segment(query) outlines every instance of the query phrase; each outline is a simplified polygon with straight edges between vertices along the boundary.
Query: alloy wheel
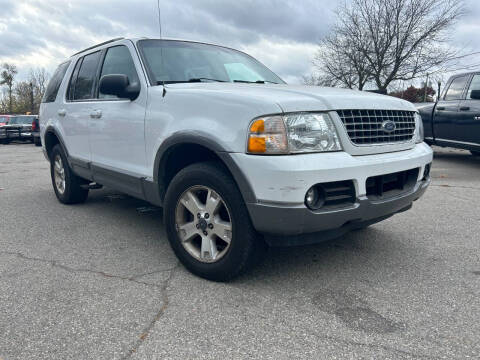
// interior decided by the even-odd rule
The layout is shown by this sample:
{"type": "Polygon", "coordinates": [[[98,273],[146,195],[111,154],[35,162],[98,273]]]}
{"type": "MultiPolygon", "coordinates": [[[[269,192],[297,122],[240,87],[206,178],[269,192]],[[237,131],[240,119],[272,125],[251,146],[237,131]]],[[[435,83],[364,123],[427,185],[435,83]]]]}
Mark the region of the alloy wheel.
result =
{"type": "Polygon", "coordinates": [[[193,186],[186,190],[180,197],[177,203],[175,217],[177,234],[183,246],[190,255],[200,262],[211,263],[218,261],[226,254],[230,247],[232,239],[232,219],[226,203],[218,193],[206,186],[193,186]]]}

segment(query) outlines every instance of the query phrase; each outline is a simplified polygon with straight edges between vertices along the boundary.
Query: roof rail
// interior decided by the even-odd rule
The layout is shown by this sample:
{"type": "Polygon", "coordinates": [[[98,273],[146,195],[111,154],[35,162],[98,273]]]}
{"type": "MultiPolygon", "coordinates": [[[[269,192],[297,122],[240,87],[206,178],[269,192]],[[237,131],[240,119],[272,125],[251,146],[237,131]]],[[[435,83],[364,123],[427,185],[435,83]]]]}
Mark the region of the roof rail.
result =
{"type": "Polygon", "coordinates": [[[72,57],[76,55],[86,51],[103,45],[120,40],[124,39],[124,37],[118,37],[95,45],[82,50],[76,53],[71,56],[72,57]]]}

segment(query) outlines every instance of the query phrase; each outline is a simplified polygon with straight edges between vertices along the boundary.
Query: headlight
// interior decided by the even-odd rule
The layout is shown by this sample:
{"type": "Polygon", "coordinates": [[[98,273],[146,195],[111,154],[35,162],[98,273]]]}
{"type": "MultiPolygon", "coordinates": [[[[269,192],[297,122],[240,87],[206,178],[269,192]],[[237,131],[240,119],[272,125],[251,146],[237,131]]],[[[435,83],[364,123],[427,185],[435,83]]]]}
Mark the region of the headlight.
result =
{"type": "Polygon", "coordinates": [[[414,136],[416,144],[417,143],[422,143],[424,140],[424,131],[423,122],[420,114],[416,112],[415,117],[415,131],[414,136]]]}
{"type": "Polygon", "coordinates": [[[296,113],[279,116],[264,117],[254,120],[251,124],[249,130],[247,152],[254,154],[281,154],[296,153],[319,152],[338,151],[342,150],[337,132],[332,120],[328,114],[324,113],[296,113]]]}

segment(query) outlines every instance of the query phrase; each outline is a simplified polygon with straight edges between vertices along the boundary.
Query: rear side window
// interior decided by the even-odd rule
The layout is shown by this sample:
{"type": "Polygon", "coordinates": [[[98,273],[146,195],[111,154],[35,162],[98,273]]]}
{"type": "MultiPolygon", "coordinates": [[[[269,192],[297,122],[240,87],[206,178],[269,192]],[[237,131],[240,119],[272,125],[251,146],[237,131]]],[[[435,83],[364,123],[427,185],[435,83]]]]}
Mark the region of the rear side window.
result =
{"type": "Polygon", "coordinates": [[[69,65],[70,65],[70,61],[60,64],[49,82],[42,101],[43,103],[54,102],[56,99],[57,94],[61,84],[69,65]]]}
{"type": "Polygon", "coordinates": [[[460,100],[462,97],[463,91],[465,87],[468,78],[467,74],[466,76],[461,76],[454,79],[452,81],[444,97],[444,100],[460,100]]]}
{"type": "Polygon", "coordinates": [[[94,96],[94,88],[98,65],[100,58],[101,52],[99,51],[85,56],[78,61],[70,82],[69,89],[69,100],[83,100],[92,99],[94,96]]]}
{"type": "Polygon", "coordinates": [[[475,75],[472,80],[469,88],[467,94],[467,99],[471,99],[471,92],[474,90],[480,90],[480,75],[475,75]]]}
{"type": "MultiPolygon", "coordinates": [[[[127,75],[129,80],[130,84],[139,82],[139,80],[132,57],[129,50],[126,46],[116,46],[108,49],[103,64],[100,78],[105,75],[114,74],[120,74],[127,75]]],[[[99,93],[99,98],[116,98],[116,96],[99,93]]]]}

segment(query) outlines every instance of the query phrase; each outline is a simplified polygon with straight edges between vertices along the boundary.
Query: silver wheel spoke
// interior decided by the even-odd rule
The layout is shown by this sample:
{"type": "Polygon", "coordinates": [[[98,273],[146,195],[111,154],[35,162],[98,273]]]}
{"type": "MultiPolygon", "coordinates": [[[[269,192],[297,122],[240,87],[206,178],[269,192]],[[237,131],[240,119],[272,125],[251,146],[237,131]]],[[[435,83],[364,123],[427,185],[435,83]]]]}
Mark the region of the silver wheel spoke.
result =
{"type": "Polygon", "coordinates": [[[200,257],[205,260],[214,260],[217,256],[218,252],[215,241],[211,238],[207,236],[202,236],[201,249],[200,257]]]}
{"type": "Polygon", "coordinates": [[[219,208],[222,203],[220,196],[215,192],[210,189],[208,191],[206,202],[206,212],[210,214],[210,216],[212,216],[216,214],[219,208]]]}
{"type": "Polygon", "coordinates": [[[185,207],[189,212],[195,216],[201,211],[203,211],[204,207],[200,202],[196,195],[191,191],[187,191],[184,195],[180,201],[185,207]]]}
{"type": "Polygon", "coordinates": [[[180,226],[179,227],[179,233],[182,240],[183,242],[188,241],[194,237],[196,235],[198,235],[198,229],[197,229],[194,221],[193,221],[180,226]]]}
{"type": "Polygon", "coordinates": [[[223,221],[218,219],[215,219],[214,223],[214,227],[213,231],[219,238],[228,243],[230,243],[232,234],[232,227],[230,222],[223,221]]]}

